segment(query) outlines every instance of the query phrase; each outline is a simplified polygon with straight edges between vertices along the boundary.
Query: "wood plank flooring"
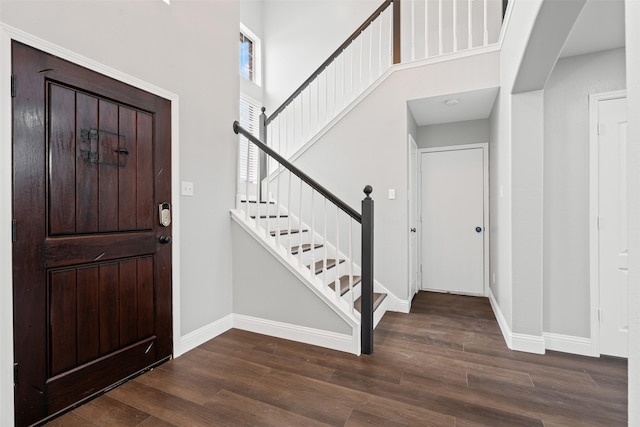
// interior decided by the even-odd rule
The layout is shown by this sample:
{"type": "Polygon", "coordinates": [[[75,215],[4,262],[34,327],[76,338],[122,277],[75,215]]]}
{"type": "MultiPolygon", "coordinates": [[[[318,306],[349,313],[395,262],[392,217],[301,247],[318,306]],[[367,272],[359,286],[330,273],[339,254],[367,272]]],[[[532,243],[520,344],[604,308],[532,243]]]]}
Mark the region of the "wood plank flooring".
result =
{"type": "Polygon", "coordinates": [[[538,355],[511,351],[506,347],[487,299],[420,292],[415,298],[411,314],[387,313],[376,330],[374,356],[358,356],[233,329],[178,358],[167,363],[52,421],[50,426],[411,426],[623,426],[627,424],[627,360],[611,358],[588,358],[554,352],[538,355]]]}

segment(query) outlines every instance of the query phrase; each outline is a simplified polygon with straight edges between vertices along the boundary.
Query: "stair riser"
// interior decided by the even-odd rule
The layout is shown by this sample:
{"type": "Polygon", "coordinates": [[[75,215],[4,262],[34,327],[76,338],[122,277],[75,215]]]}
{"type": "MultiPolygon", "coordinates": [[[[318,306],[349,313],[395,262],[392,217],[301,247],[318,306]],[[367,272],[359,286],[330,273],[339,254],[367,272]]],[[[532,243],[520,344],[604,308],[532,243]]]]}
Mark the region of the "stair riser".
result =
{"type": "Polygon", "coordinates": [[[282,230],[287,229],[290,227],[293,229],[298,229],[299,227],[297,222],[293,218],[289,224],[289,219],[285,217],[280,217],[278,218],[260,218],[259,221],[260,227],[265,228],[268,226],[270,231],[278,229],[282,230]]]}
{"type": "MultiPolygon", "coordinates": [[[[280,213],[278,205],[274,204],[265,204],[249,203],[249,213],[252,217],[258,214],[263,215],[274,215],[280,213]]],[[[245,209],[245,203],[241,203],[241,210],[244,211],[245,209]]]]}

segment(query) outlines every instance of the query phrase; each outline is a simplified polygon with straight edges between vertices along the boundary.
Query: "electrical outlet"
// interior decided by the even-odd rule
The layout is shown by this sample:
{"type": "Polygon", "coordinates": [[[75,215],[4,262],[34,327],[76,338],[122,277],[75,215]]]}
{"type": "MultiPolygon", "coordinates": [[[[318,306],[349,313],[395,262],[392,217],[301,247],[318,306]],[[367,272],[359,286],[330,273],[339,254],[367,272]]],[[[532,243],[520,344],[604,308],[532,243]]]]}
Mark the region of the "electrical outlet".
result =
{"type": "Polygon", "coordinates": [[[186,196],[193,196],[194,194],[194,184],[191,182],[182,181],[181,195],[186,196]]]}

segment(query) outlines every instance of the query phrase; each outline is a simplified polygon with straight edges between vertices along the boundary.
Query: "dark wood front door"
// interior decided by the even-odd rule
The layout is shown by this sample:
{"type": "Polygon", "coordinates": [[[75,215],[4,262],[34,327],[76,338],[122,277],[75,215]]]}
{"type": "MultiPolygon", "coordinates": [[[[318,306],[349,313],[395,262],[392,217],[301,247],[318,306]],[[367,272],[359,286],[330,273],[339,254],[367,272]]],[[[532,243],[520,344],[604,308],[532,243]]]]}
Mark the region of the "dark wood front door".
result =
{"type": "Polygon", "coordinates": [[[28,425],[58,412],[154,364],[169,358],[172,352],[171,257],[171,227],[159,224],[159,204],[171,201],[170,102],[156,96],[14,41],[12,45],[13,74],[16,80],[13,101],[13,217],[15,221],[13,250],[14,354],[17,372],[15,394],[16,424],[28,425]]]}

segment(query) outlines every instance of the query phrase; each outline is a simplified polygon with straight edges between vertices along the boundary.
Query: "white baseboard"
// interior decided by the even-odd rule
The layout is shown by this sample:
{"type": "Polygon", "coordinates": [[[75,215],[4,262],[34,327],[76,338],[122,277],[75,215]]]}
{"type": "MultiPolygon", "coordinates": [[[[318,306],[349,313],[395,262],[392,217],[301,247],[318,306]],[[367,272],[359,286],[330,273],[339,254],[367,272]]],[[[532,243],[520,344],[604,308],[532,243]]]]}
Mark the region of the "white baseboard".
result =
{"type": "Polygon", "coordinates": [[[359,333],[353,335],[353,336],[306,327],[268,320],[245,315],[233,314],[233,327],[239,329],[262,334],[314,345],[354,354],[358,354],[358,347],[359,333]]]}
{"type": "Polygon", "coordinates": [[[210,340],[227,331],[233,327],[233,315],[230,314],[214,322],[204,326],[181,337],[179,341],[179,345],[174,350],[174,357],[177,357],[189,351],[210,340]]]}
{"type": "Polygon", "coordinates": [[[489,289],[489,298],[491,306],[506,343],[509,349],[513,350],[539,354],[545,354],[545,339],[541,335],[540,337],[531,335],[515,333],[512,332],[505,317],[500,308],[495,298],[491,289],[489,289]]]}
{"type": "Polygon", "coordinates": [[[525,334],[512,333],[512,350],[538,354],[545,354],[545,342],[544,337],[525,334]]]}
{"type": "Polygon", "coordinates": [[[580,355],[587,356],[598,356],[593,354],[592,341],[588,338],[578,337],[546,332],[543,333],[546,349],[556,351],[580,355]]]}

